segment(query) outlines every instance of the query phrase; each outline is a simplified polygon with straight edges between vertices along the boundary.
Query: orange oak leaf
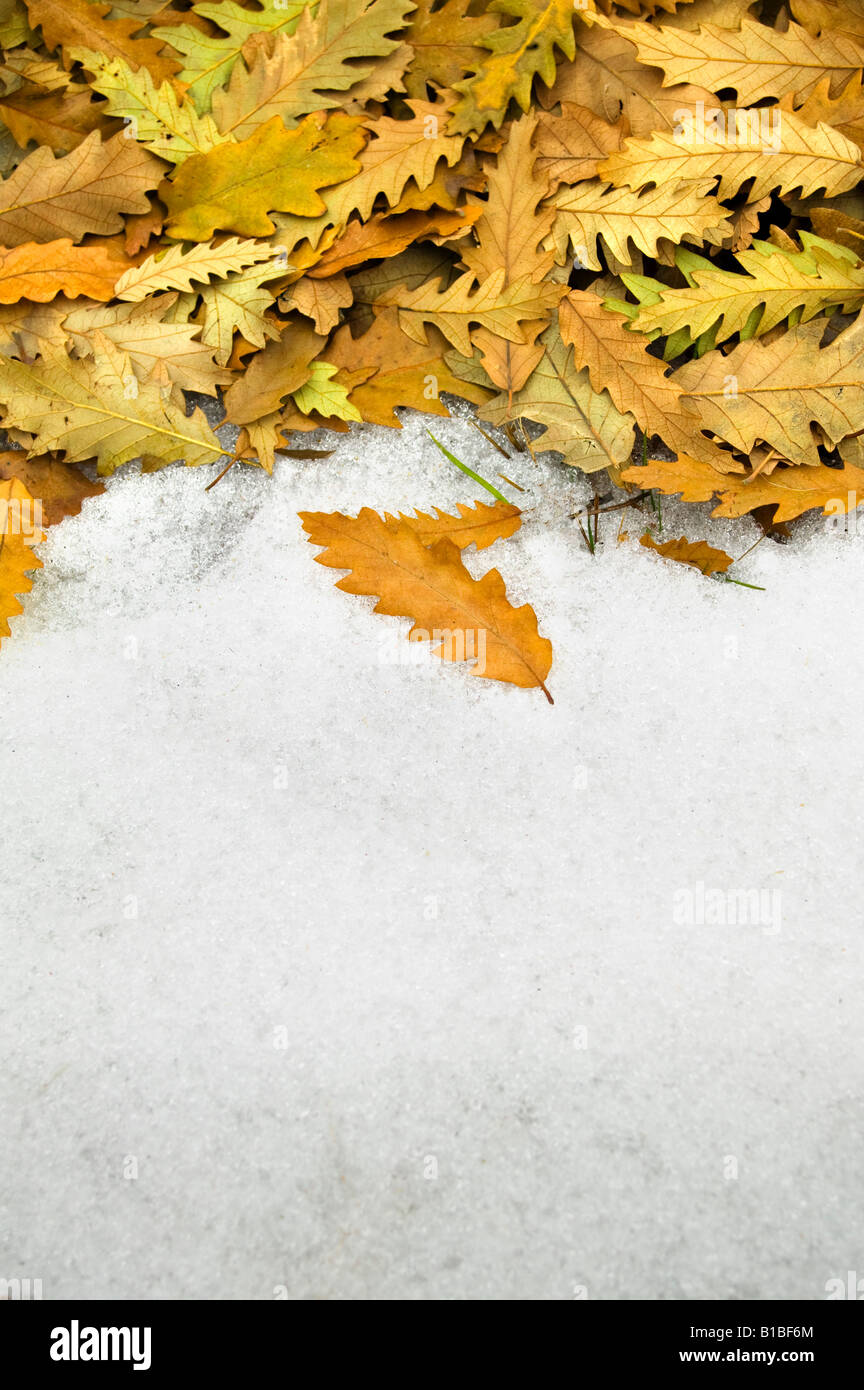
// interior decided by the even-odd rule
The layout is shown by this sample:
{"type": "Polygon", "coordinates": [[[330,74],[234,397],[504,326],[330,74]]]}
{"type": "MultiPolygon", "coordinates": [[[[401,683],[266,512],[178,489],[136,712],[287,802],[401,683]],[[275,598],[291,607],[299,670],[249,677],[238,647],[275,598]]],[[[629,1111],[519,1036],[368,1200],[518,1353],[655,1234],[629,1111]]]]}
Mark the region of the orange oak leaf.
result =
{"type": "Polygon", "coordinates": [[[725,573],[734,561],[726,552],[710,546],[706,541],[692,542],[685,537],[658,543],[648,531],[640,538],[640,545],[653,550],[665,558],[697,568],[704,575],[709,576],[715,573],[725,573]]]}
{"type": "Polygon", "coordinates": [[[355,518],[338,513],[299,513],[311,543],[325,548],[315,560],[329,567],[350,571],[335,586],[349,593],[377,596],[374,612],[410,618],[413,624],[407,639],[432,641],[433,654],[446,661],[474,661],[469,674],[545,691],[549,703],[553,701],[544,683],[552,662],[552,643],[539,635],[536,614],[528,604],[516,609],[507,600],[504,582],[496,569],[476,580],[464,566],[459,547],[446,536],[427,547],[411,524],[386,520],[366,507],[355,518]]]}
{"type": "Polygon", "coordinates": [[[445,536],[462,550],[474,543],[478,551],[486,548],[497,540],[510,538],[521,526],[521,510],[510,503],[487,504],[478,500],[472,505],[457,503],[457,515],[450,515],[436,508],[436,516],[418,511],[414,516],[400,513],[395,517],[385,513],[385,520],[394,524],[403,523],[415,530],[424,545],[428,547],[445,536]]]}
{"type": "Polygon", "coordinates": [[[17,596],[29,592],[33,585],[28,572],[41,568],[43,563],[33,553],[32,547],[44,539],[44,534],[38,526],[38,513],[34,508],[34,500],[23,484],[15,477],[0,483],[0,640],[10,635],[9,618],[23,612],[17,596]]]}
{"type": "Polygon", "coordinates": [[[685,503],[709,502],[717,497],[719,504],[711,515],[733,518],[741,517],[763,506],[774,506],[773,526],[791,520],[811,509],[820,508],[825,515],[839,515],[853,510],[864,501],[864,470],[847,461],[841,470],[823,465],[779,467],[769,474],[722,475],[701,461],[682,455],[673,461],[650,461],[646,466],[634,466],[624,471],[622,477],[625,482],[660,491],[665,495],[680,494],[685,503]]]}
{"type": "Polygon", "coordinates": [[[10,450],[0,453],[0,481],[18,480],[41,506],[43,525],[51,526],[70,516],[78,515],[84,500],[104,493],[106,487],[100,482],[92,482],[79,469],[49,455],[41,455],[30,458],[24,450],[10,450]]]}
{"type": "Polygon", "coordinates": [[[46,303],[60,293],[72,298],[83,295],[95,300],[107,301],[112,298],[117,280],[134,263],[125,257],[102,246],[75,246],[68,237],[45,244],[27,243],[11,249],[0,248],[0,304],[9,305],[23,299],[46,303]]]}

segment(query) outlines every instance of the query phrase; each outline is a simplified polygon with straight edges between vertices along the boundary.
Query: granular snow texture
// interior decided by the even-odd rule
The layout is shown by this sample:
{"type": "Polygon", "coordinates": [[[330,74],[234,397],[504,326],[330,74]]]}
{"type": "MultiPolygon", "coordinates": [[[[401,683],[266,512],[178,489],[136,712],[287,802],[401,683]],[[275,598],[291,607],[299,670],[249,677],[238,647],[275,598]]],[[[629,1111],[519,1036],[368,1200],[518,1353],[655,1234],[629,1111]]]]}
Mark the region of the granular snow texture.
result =
{"type": "MultiPolygon", "coordinates": [[[[296,511],[448,507],[484,494],[440,456],[419,417],[406,413],[403,432],[365,426],[330,438],[331,458],[279,462],[273,477],[236,467],[208,494],[204,471],[122,472],[40,548],[45,565],[0,657],[4,1066],[2,1070],[0,1277],[42,1278],[45,1298],[549,1299],[824,1299],[826,1281],[864,1267],[860,1126],[862,1081],[861,746],[852,718],[864,687],[864,657],[854,617],[864,577],[864,543],[810,519],[785,547],[765,539],[731,573],[765,592],[706,579],[637,545],[651,514],[609,513],[593,558],[569,515],[591,495],[587,481],[545,457],[503,460],[464,418],[433,423],[440,439],[488,477],[502,470],[526,488],[522,532],[467,560],[475,573],[499,567],[514,603],[531,602],[556,654],[544,696],[476,679],[394,636],[410,626],[333,587],[339,573],[315,564],[296,511]]],[[[709,522],[709,509],[666,505],[663,537],[708,538],[737,556],[760,536],[753,522],[709,522]]]]}

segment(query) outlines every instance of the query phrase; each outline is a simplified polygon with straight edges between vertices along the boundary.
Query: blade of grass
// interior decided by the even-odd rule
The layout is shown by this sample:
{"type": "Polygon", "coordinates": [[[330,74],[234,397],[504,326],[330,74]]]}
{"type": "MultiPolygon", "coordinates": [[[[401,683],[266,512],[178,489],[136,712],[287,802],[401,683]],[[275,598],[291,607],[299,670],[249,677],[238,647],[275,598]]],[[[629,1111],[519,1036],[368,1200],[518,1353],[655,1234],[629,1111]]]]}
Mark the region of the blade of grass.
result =
{"type": "Polygon", "coordinates": [[[445,457],[464,473],[478,483],[499,501],[507,505],[511,505],[508,499],[502,493],[454,455],[427,429],[427,433],[445,457]]]}

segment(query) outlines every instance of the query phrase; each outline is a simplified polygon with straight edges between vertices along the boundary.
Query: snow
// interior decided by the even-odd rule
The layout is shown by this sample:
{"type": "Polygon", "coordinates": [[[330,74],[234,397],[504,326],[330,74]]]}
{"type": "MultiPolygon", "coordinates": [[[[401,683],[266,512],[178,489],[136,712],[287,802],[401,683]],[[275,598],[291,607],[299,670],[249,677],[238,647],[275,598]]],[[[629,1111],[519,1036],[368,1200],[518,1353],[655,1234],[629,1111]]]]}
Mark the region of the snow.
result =
{"type": "MultiPolygon", "coordinates": [[[[864,543],[812,518],[785,547],[765,539],[732,572],[765,592],[706,579],[638,547],[644,516],[609,513],[593,558],[569,516],[591,487],[548,457],[502,459],[465,419],[431,422],[441,441],[489,478],[502,470],[526,488],[523,531],[468,560],[475,572],[498,566],[514,602],[531,602],[556,652],[548,683],[557,703],[425,660],[390,635],[409,627],[334,589],[338,573],[315,564],[296,511],[447,507],[483,494],[439,454],[419,417],[406,412],[402,433],[366,426],[329,438],[330,458],[279,462],[274,477],[236,467],[209,493],[204,472],[177,468],[142,477],[128,467],[40,548],[45,565],[0,657],[3,733],[2,1008],[8,1039],[2,1077],[0,1277],[42,1279],[45,1298],[540,1299],[824,1299],[826,1281],[861,1269],[860,1096],[862,1083],[861,748],[855,730],[864,666],[853,613],[864,575],[864,543]]],[[[664,536],[704,537],[738,555],[759,537],[753,522],[709,522],[708,509],[663,505],[664,536]]]]}

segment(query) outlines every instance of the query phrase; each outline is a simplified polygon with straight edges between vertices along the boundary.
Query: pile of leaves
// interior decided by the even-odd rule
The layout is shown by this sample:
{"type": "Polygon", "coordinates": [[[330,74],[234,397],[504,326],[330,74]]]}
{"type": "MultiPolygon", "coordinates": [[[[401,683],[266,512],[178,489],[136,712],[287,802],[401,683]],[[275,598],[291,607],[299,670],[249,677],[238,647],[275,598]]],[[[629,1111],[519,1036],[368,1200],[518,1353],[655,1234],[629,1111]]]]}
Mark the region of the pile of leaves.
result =
{"type": "MultiPolygon", "coordinates": [[[[774,527],[816,507],[855,506],[864,482],[864,0],[756,0],[200,0],[0,0],[0,411],[10,447],[0,461],[6,517],[0,553],[0,636],[28,586],[40,529],[20,524],[34,498],[47,525],[76,510],[120,464],[226,466],[226,448],[190,394],[218,397],[237,442],[227,461],[272,469],[277,450],[300,450],[305,432],[364,420],[399,429],[399,407],[446,416],[448,392],[468,399],[484,420],[594,476],[595,483],[716,503],[720,517],[754,512],[774,527]]],[[[504,500],[450,517],[304,516],[323,563],[351,571],[340,587],[379,597],[378,610],[413,617],[418,632],[466,632],[481,622],[490,642],[482,675],[542,687],[552,656],[530,608],[512,609],[497,570],[475,581],[461,561],[462,548],[512,534],[520,513],[504,500]]],[[[682,541],[673,557],[722,571],[682,541]]],[[[467,645],[441,641],[439,655],[464,660],[467,645]]]]}

